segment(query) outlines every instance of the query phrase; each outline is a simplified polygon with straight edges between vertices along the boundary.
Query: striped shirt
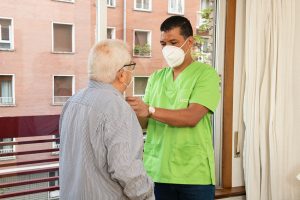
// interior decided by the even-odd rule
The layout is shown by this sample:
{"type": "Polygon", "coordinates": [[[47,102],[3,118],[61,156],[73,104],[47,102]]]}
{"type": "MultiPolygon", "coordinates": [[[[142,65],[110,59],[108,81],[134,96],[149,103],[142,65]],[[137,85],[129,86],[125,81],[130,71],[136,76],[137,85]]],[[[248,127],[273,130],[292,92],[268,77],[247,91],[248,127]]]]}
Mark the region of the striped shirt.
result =
{"type": "Polygon", "coordinates": [[[80,91],[69,99],[66,103],[63,109],[60,120],[60,199],[65,200],[126,200],[130,199],[139,200],[154,200],[153,183],[150,178],[146,175],[142,161],[143,141],[142,131],[134,112],[123,98],[122,94],[118,91],[110,84],[106,84],[93,81],[90,81],[88,87],[80,91]]]}

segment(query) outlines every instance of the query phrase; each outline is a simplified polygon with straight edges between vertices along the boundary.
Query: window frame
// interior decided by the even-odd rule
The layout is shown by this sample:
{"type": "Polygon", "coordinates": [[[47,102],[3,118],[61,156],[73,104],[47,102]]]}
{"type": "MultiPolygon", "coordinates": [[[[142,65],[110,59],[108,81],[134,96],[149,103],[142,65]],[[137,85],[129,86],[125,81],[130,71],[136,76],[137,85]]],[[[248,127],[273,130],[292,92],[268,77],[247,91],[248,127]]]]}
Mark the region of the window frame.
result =
{"type": "Polygon", "coordinates": [[[51,0],[54,1],[66,3],[73,3],[74,5],[75,1],[76,0],[51,0]]]}
{"type": "Polygon", "coordinates": [[[141,75],[137,75],[137,76],[133,76],[133,91],[132,92],[133,96],[142,97],[146,96],[144,95],[146,94],[141,95],[139,94],[135,94],[135,79],[136,77],[139,78],[139,77],[143,78],[147,78],[147,82],[148,81],[150,76],[146,76],[145,74],[145,76],[141,75]]]}
{"type": "MultiPolygon", "coordinates": [[[[60,146],[60,141],[56,142],[58,141],[53,141],[52,143],[52,147],[53,149],[58,148],[59,150],[60,146]]],[[[56,139],[60,137],[59,135],[52,135],[52,139],[56,139]]],[[[59,155],[59,151],[55,152],[52,152],[52,155],[59,155]]]]}
{"type": "Polygon", "coordinates": [[[171,1],[174,1],[172,0],[168,0],[168,14],[169,14],[184,15],[185,11],[185,0],[174,0],[177,2],[178,1],[182,1],[182,13],[178,12],[173,12],[171,9],[171,1]]]}
{"type": "MultiPolygon", "coordinates": [[[[112,31],[113,35],[112,33],[112,38],[110,39],[116,39],[116,27],[107,26],[107,30],[110,29],[112,29],[113,33],[112,31]]],[[[107,39],[108,39],[108,38],[107,37],[107,39]]]]}
{"type": "MultiPolygon", "coordinates": [[[[16,156],[3,156],[5,157],[0,157],[0,161],[4,161],[17,159],[16,158],[16,156]]],[[[10,145],[8,146],[12,146],[12,152],[16,152],[16,145],[10,145]]],[[[15,142],[17,140],[14,138],[10,138],[12,139],[11,142],[15,142]]],[[[8,138],[0,138],[1,140],[6,139],[8,138]]],[[[1,156],[1,152],[0,154],[1,156]]]]}
{"type": "MultiPolygon", "coordinates": [[[[13,51],[14,49],[14,18],[10,17],[1,17],[0,15],[0,19],[6,19],[11,20],[11,27],[9,31],[9,34],[10,38],[9,42],[5,41],[1,39],[0,39],[0,43],[8,43],[10,44],[10,48],[1,48],[0,46],[0,51],[13,51]]],[[[0,26],[0,36],[1,38],[1,24],[0,26]]]]}
{"type": "Polygon", "coordinates": [[[133,57],[149,58],[152,57],[152,32],[151,30],[141,29],[133,29],[133,40],[132,53],[133,57]],[[147,38],[147,43],[150,47],[150,52],[148,56],[140,55],[136,55],[134,51],[135,45],[135,32],[146,32],[148,33],[147,38]]]}
{"type": "MultiPolygon", "coordinates": [[[[149,0],[149,9],[139,8],[137,8],[137,2],[136,1],[138,0],[134,0],[134,10],[137,11],[151,12],[152,10],[152,0],[149,0]]],[[[144,2],[146,0],[140,0],[144,2]]]]}
{"type": "Polygon", "coordinates": [[[113,0],[113,5],[107,4],[106,2],[107,7],[114,8],[116,7],[116,0],[113,0]]]}
{"type": "MultiPolygon", "coordinates": [[[[48,200],[55,200],[59,199],[60,195],[59,194],[59,190],[55,190],[53,191],[49,191],[48,194],[48,200]],[[52,198],[51,195],[51,194],[55,193],[53,194],[58,193],[56,196],[54,194],[52,198]]],[[[59,176],[59,171],[51,171],[52,172],[48,172],[48,176],[49,178],[57,176],[59,176]],[[54,176],[52,176],[52,173],[54,172],[54,176]]],[[[54,187],[50,185],[52,184],[50,183],[54,182],[54,185],[59,185],[59,179],[54,181],[49,181],[48,183],[48,187],[54,187]]]]}
{"type": "Polygon", "coordinates": [[[74,54],[75,52],[75,27],[74,23],[69,23],[54,21],[52,21],[52,28],[51,26],[52,32],[52,53],[57,54],[74,54]],[[71,25],[72,27],[72,50],[71,52],[57,51],[54,50],[54,24],[67,25],[71,25]]]}
{"type": "Polygon", "coordinates": [[[72,77],[72,95],[76,94],[75,93],[75,75],[62,75],[58,74],[60,75],[52,75],[52,105],[55,106],[62,106],[65,102],[56,103],[55,100],[54,92],[55,90],[55,77],[72,77]]]}
{"type": "MultiPolygon", "coordinates": [[[[11,104],[1,104],[0,102],[0,107],[3,107],[16,106],[15,99],[16,101],[15,96],[15,74],[0,74],[0,76],[12,76],[12,100],[13,100],[11,104]]],[[[0,97],[2,97],[1,95],[0,97]]]]}

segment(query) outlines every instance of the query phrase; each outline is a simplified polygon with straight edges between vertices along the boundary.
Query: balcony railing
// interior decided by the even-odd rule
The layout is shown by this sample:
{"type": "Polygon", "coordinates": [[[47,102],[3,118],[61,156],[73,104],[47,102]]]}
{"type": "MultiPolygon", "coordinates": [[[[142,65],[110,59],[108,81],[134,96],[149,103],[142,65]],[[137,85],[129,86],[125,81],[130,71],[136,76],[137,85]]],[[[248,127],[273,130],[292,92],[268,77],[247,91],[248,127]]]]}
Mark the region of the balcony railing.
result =
{"type": "Polygon", "coordinates": [[[0,105],[10,105],[14,104],[14,98],[12,97],[0,97],[0,105]]]}
{"type": "Polygon", "coordinates": [[[59,143],[59,138],[53,138],[54,135],[58,135],[58,127],[59,115],[52,115],[48,116],[11,117],[4,117],[0,118],[0,138],[15,138],[15,141],[7,142],[1,142],[0,145],[1,150],[0,153],[0,199],[21,197],[25,199],[54,199],[59,193],[58,178],[58,155],[53,155],[52,152],[59,152],[59,145],[52,146],[53,143],[59,143]],[[8,157],[15,157],[15,160],[1,160],[1,158],[6,158],[8,157]],[[14,148],[7,149],[3,148],[9,146],[14,146],[14,148]]]}
{"type": "Polygon", "coordinates": [[[53,103],[56,104],[63,104],[72,96],[54,96],[53,103]]]}

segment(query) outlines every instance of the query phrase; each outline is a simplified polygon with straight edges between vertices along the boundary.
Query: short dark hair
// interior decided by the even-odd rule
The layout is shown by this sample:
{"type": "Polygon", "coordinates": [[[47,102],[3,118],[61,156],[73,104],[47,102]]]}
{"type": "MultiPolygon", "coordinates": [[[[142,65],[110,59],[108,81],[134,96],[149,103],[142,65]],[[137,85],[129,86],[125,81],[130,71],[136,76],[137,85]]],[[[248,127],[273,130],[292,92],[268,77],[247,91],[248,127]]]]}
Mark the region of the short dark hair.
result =
{"type": "Polygon", "coordinates": [[[167,32],[177,27],[179,27],[181,31],[180,32],[180,33],[185,39],[193,35],[193,30],[190,21],[186,18],[182,16],[172,16],[168,18],[161,24],[160,28],[160,32],[161,31],[167,32]]]}

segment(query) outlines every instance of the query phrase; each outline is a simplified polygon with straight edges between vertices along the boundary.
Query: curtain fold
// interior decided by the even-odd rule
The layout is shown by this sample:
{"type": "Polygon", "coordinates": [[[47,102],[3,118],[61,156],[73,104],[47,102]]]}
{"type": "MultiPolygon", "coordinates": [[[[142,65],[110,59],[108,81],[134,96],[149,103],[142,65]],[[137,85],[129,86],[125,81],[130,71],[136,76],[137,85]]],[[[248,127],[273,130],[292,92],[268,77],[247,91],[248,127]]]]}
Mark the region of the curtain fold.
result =
{"type": "Polygon", "coordinates": [[[299,199],[292,190],[296,188],[291,179],[295,177],[290,172],[290,165],[293,161],[291,156],[294,134],[292,130],[293,126],[293,115],[292,84],[293,54],[295,19],[295,0],[246,0],[245,45],[245,57],[244,64],[245,80],[243,111],[243,117],[245,128],[244,153],[244,159],[243,161],[247,199],[252,200],[286,200],[299,199]]]}

